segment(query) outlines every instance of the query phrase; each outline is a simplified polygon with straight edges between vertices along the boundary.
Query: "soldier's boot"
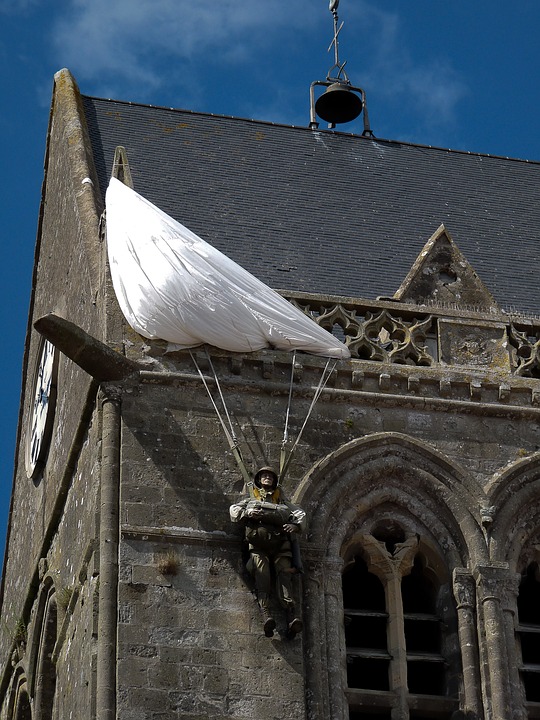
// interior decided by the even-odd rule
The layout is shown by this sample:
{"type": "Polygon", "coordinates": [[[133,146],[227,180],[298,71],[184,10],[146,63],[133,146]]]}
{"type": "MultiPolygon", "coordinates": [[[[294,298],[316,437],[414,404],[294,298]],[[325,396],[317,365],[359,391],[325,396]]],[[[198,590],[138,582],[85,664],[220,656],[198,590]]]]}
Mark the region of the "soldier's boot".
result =
{"type": "Polygon", "coordinates": [[[276,623],[272,615],[269,605],[267,596],[260,594],[258,602],[263,618],[263,630],[266,637],[273,637],[274,632],[276,625],[276,623]]]}
{"type": "Polygon", "coordinates": [[[302,620],[296,614],[294,606],[292,606],[287,609],[287,635],[288,639],[293,639],[296,635],[302,631],[303,625],[302,620]]]}

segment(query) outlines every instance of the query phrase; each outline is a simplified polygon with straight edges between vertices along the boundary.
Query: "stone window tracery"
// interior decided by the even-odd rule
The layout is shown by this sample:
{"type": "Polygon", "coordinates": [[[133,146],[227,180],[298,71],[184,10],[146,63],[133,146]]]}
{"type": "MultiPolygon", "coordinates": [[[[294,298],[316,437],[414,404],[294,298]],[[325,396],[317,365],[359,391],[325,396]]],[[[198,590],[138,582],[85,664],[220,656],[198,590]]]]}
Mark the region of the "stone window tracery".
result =
{"type": "Polygon", "coordinates": [[[347,694],[350,720],[365,720],[407,716],[411,720],[429,717],[433,720],[447,720],[458,707],[456,618],[450,591],[449,575],[441,557],[416,534],[407,533],[396,523],[388,522],[357,538],[346,548],[342,578],[346,656],[347,694]]]}
{"type": "MultiPolygon", "coordinates": [[[[510,319],[503,315],[500,320],[493,320],[489,313],[480,313],[481,317],[470,320],[456,319],[455,312],[447,313],[443,307],[429,304],[424,307],[430,312],[419,313],[409,307],[396,308],[395,298],[387,298],[392,304],[391,308],[383,307],[381,303],[349,302],[289,292],[286,296],[292,304],[334,335],[347,344],[353,358],[366,361],[426,367],[445,365],[488,367],[495,365],[519,377],[540,378],[540,325],[537,318],[518,317],[510,319]]],[[[479,308],[470,307],[469,311],[474,312],[479,308]]]]}

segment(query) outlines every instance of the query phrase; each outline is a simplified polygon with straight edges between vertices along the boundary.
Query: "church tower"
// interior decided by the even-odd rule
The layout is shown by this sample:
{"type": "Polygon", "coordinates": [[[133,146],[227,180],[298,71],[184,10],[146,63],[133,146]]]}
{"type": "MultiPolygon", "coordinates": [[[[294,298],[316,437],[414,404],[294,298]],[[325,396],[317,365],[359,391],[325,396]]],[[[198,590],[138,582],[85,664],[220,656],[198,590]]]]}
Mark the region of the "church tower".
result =
{"type": "Polygon", "coordinates": [[[540,717],[540,698],[536,682],[540,669],[540,350],[540,291],[530,268],[537,266],[539,164],[440,150],[311,127],[296,128],[82,96],[69,72],[62,69],[55,78],[24,367],[17,454],[1,591],[0,696],[2,720],[226,720],[521,719],[540,717]],[[165,340],[145,338],[128,324],[111,281],[104,196],[111,177],[121,181],[283,295],[298,311],[345,344],[352,357],[328,364],[325,357],[271,347],[237,353],[211,346],[182,349],[165,340]],[[229,510],[260,466],[276,464],[296,443],[282,487],[291,502],[305,510],[307,527],[299,539],[304,572],[294,574],[292,588],[304,627],[292,639],[279,612],[272,637],[265,636],[240,525],[231,523],[229,510]],[[246,475],[237,466],[240,447],[246,475]]]}

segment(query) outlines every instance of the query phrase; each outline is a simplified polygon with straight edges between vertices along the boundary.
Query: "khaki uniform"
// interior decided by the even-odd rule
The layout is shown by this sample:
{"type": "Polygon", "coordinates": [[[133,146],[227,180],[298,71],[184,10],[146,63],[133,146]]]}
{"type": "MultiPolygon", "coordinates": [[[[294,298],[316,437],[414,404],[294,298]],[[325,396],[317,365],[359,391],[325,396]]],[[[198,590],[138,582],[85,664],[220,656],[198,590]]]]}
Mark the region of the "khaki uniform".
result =
{"type": "Polygon", "coordinates": [[[289,612],[294,611],[294,602],[292,592],[292,574],[298,570],[293,564],[293,551],[290,534],[284,531],[283,524],[295,524],[301,532],[305,527],[305,512],[300,508],[287,501],[279,487],[268,491],[258,487],[253,487],[252,495],[230,507],[230,517],[233,522],[243,522],[245,526],[245,538],[248,544],[250,557],[246,567],[254,579],[260,604],[264,605],[272,590],[272,567],[274,568],[277,596],[282,606],[289,612]],[[248,511],[253,508],[262,509],[262,514],[256,518],[250,517],[248,511]]]}

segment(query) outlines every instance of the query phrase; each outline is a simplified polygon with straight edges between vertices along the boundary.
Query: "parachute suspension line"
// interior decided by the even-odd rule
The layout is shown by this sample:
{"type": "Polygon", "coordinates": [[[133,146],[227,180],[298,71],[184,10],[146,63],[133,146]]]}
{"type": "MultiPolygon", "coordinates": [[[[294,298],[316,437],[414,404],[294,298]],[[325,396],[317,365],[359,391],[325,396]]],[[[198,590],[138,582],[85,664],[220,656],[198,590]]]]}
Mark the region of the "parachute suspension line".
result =
{"type": "Polygon", "coordinates": [[[280,465],[279,472],[281,477],[286,460],[286,445],[288,441],[288,427],[291,404],[296,358],[296,350],[294,350],[292,358],[290,383],[288,401],[284,426],[283,438],[281,446],[280,457],[280,465]]]}
{"type": "Polygon", "coordinates": [[[328,358],[326,365],[321,375],[320,379],[302,426],[294,443],[280,472],[280,482],[284,479],[294,452],[299,442],[314,407],[336,367],[338,360],[335,359],[330,369],[329,368],[332,359],[328,358]]]}
{"type": "Polygon", "coordinates": [[[214,380],[216,384],[223,408],[229,424],[230,434],[235,444],[238,445],[238,442],[228,410],[222,393],[220,384],[215,370],[210,356],[206,347],[205,348],[205,353],[214,377],[214,380]]]}
{"type": "Polygon", "coordinates": [[[189,349],[190,355],[209,397],[216,414],[220,422],[230,448],[234,456],[245,483],[249,487],[252,481],[243,460],[232,424],[216,373],[207,351],[206,352],[214,377],[225,413],[229,423],[230,431],[226,424],[220,411],[215,401],[206,379],[202,372],[192,351],[189,349]]]}
{"type": "Polygon", "coordinates": [[[231,446],[236,444],[236,439],[229,431],[224,421],[221,413],[216,403],[206,380],[191,350],[189,350],[190,355],[201,379],[209,397],[218,418],[228,441],[231,446]]]}

